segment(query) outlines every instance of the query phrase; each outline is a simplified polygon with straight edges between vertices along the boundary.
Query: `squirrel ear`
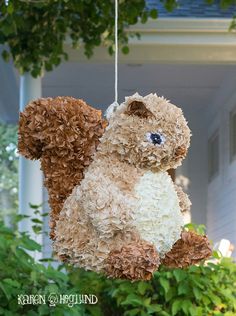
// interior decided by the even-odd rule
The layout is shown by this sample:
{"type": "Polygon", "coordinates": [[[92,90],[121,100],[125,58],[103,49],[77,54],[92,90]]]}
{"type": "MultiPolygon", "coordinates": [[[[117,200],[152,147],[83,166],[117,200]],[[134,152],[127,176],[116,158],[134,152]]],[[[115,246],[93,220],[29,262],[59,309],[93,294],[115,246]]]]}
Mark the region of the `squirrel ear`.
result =
{"type": "Polygon", "coordinates": [[[149,110],[147,108],[143,102],[141,101],[137,101],[135,100],[128,104],[127,109],[125,112],[125,114],[130,115],[135,115],[143,118],[147,118],[153,116],[152,112],[149,110]]]}

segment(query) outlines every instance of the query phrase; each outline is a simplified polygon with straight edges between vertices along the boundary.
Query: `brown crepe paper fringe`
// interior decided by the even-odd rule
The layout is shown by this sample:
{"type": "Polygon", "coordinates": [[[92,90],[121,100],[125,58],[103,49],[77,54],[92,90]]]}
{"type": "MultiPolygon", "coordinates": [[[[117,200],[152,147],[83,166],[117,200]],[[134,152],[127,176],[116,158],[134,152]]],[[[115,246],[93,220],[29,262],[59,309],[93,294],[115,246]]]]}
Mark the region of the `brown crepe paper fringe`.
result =
{"type": "Polygon", "coordinates": [[[190,200],[189,199],[188,195],[183,191],[182,187],[181,187],[177,185],[175,185],[175,189],[177,193],[179,200],[179,202],[180,208],[183,213],[185,212],[189,212],[192,204],[190,200]]]}
{"type": "Polygon", "coordinates": [[[87,105],[84,101],[70,97],[58,97],[56,98],[44,98],[33,101],[26,106],[24,112],[20,113],[18,149],[20,154],[30,159],[40,159],[41,165],[45,178],[44,183],[48,190],[49,196],[49,202],[51,209],[50,217],[51,237],[54,238],[55,221],[57,220],[65,200],[69,195],[76,184],[79,184],[83,177],[84,171],[89,165],[96,150],[99,140],[103,133],[106,123],[102,118],[101,111],[95,109],[87,105]]]}
{"type": "MultiPolygon", "coordinates": [[[[178,167],[186,155],[189,146],[191,133],[181,110],[164,99],[153,95],[142,97],[138,95],[134,95],[126,102],[120,105],[109,121],[109,125],[105,133],[106,121],[102,119],[101,112],[89,106],[83,101],[69,97],[45,98],[31,102],[20,115],[18,148],[21,154],[30,159],[40,159],[42,168],[45,178],[45,185],[48,190],[51,209],[51,236],[55,252],[62,261],[91,270],[106,273],[109,277],[135,280],[147,280],[151,278],[153,272],[159,268],[160,260],[156,248],[153,244],[141,238],[138,229],[133,223],[133,212],[136,201],[134,194],[134,188],[143,175],[148,170],[164,172],[169,169],[178,167]],[[164,133],[166,141],[163,146],[157,147],[149,144],[145,136],[148,132],[157,132],[164,133]]],[[[173,267],[186,267],[208,257],[211,252],[209,242],[205,236],[199,236],[191,232],[183,232],[180,239],[173,245],[172,250],[167,253],[160,263],[173,267]]],[[[191,203],[187,196],[180,188],[176,188],[180,209],[184,211],[189,210],[191,203]]]]}
{"type": "Polygon", "coordinates": [[[178,240],[173,246],[172,250],[165,255],[164,259],[161,260],[161,264],[173,268],[184,268],[198,263],[201,261],[206,259],[210,257],[212,253],[211,247],[209,241],[207,237],[199,235],[194,232],[190,231],[183,231],[181,235],[181,239],[178,240]]]}
{"type": "MultiPolygon", "coordinates": [[[[140,243],[126,237],[136,232],[142,242],[147,243],[146,239],[141,237],[140,233],[134,221],[134,214],[139,199],[135,192],[135,188],[146,172],[153,169],[154,173],[161,170],[163,173],[171,167],[175,168],[180,165],[183,157],[176,160],[176,151],[183,143],[188,148],[190,140],[190,131],[181,109],[154,95],[150,95],[146,97],[132,96],[117,108],[116,112],[111,115],[108,126],[100,141],[93,160],[86,171],[83,181],[73,189],[72,194],[66,199],[56,227],[56,236],[53,246],[56,253],[69,263],[92,271],[110,273],[110,276],[136,279],[141,278],[148,278],[153,271],[158,268],[156,253],[148,252],[149,258],[145,258],[145,253],[141,248],[133,261],[132,251],[137,251],[130,246],[126,248],[127,244],[137,248],[140,243]],[[152,145],[147,138],[147,132],[161,132],[165,136],[166,142],[160,147],[152,145]],[[122,264],[121,254],[125,256],[124,261],[127,263],[117,270],[111,270],[114,262],[122,264]],[[126,266],[131,259],[136,268],[135,272],[125,270],[126,266]],[[139,271],[137,266],[141,256],[144,256],[139,271]],[[123,249],[117,251],[117,245],[123,249]],[[162,158],[166,158],[163,164],[162,158]]],[[[173,244],[168,240],[168,251],[181,234],[181,220],[177,225],[173,219],[168,235],[169,240],[173,240],[173,244]]],[[[161,247],[165,248],[165,236],[161,234],[161,247]]],[[[174,186],[167,174],[164,179],[169,179],[170,185],[174,186]]],[[[176,208],[179,208],[178,199],[173,198],[176,202],[176,208]]],[[[166,223],[162,223],[162,227],[168,225],[168,219],[166,223]]],[[[151,243],[151,250],[155,246],[151,243]]]]}
{"type": "Polygon", "coordinates": [[[151,244],[145,241],[138,242],[125,245],[119,250],[112,250],[109,255],[106,261],[106,267],[105,271],[108,276],[114,278],[134,280],[150,280],[153,274],[157,269],[160,263],[159,257],[155,247],[151,244]]]}

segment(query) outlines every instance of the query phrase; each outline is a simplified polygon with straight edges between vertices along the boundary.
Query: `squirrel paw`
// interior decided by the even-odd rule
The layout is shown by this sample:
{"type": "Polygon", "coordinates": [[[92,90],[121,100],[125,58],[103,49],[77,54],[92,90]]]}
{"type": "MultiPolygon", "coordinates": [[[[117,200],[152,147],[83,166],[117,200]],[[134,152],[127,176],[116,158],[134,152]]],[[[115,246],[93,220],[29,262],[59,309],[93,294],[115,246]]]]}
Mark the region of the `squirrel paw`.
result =
{"type": "Polygon", "coordinates": [[[190,231],[182,231],[181,238],[177,241],[169,252],[165,256],[161,261],[161,264],[173,268],[182,268],[199,263],[202,260],[206,259],[210,257],[212,252],[208,238],[204,236],[199,235],[194,232],[190,231]]]}
{"type": "Polygon", "coordinates": [[[160,263],[159,256],[154,246],[146,241],[140,241],[137,244],[137,241],[131,242],[124,245],[121,248],[113,249],[110,253],[106,261],[106,271],[105,271],[108,276],[113,278],[128,279],[133,281],[138,280],[150,280],[153,274],[157,269],[160,263]]]}

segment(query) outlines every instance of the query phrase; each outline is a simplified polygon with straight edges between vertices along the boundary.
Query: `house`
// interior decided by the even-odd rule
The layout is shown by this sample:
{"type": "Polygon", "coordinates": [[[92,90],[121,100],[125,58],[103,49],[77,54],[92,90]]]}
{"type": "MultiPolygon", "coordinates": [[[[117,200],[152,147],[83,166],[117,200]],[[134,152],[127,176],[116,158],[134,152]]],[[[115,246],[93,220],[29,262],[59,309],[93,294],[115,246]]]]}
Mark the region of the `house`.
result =
{"type": "MultiPolygon", "coordinates": [[[[160,8],[159,20],[150,20],[145,25],[139,24],[128,30],[128,32],[137,31],[141,34],[141,40],[131,38],[129,55],[119,55],[119,101],[123,100],[126,95],[130,95],[137,91],[143,95],[153,92],[164,96],[183,109],[193,133],[191,146],[188,156],[181,167],[176,170],[175,176],[178,181],[184,184],[192,202],[191,220],[195,223],[202,223],[206,225],[209,237],[215,242],[223,238],[228,239],[236,246],[236,89],[236,33],[228,31],[232,16],[232,8],[221,10],[218,1],[212,6],[207,6],[203,0],[197,1],[179,1],[182,6],[171,14],[160,8]]],[[[69,62],[64,63],[52,72],[45,74],[42,80],[38,79],[36,85],[42,84],[42,96],[68,95],[84,99],[93,106],[104,110],[114,99],[114,62],[113,57],[109,56],[105,47],[98,47],[92,59],[88,60],[83,55],[82,51],[71,50],[67,42],[66,47],[70,57],[69,62]]],[[[18,95],[19,79],[11,64],[5,64],[1,59],[0,64],[0,116],[2,120],[16,122],[18,115],[18,95]]],[[[150,8],[160,6],[159,1],[151,0],[146,2],[150,8]]],[[[44,256],[49,254],[48,240],[44,239],[44,256]]]]}

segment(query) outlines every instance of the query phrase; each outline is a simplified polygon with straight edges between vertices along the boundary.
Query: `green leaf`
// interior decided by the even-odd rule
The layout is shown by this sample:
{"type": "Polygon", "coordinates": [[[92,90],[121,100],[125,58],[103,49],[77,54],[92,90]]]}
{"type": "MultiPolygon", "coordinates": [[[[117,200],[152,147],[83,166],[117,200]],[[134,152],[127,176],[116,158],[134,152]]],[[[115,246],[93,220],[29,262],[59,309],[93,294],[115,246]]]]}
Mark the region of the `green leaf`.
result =
{"type": "Polygon", "coordinates": [[[162,306],[158,304],[152,304],[148,306],[147,309],[149,313],[153,313],[162,311],[162,306]]]}
{"type": "Polygon", "coordinates": [[[32,227],[33,231],[35,234],[39,234],[42,233],[42,226],[33,225],[32,227]]]}
{"type": "Polygon", "coordinates": [[[10,36],[10,35],[12,36],[16,31],[16,26],[14,22],[13,20],[12,22],[12,20],[8,18],[3,25],[2,23],[1,26],[1,30],[5,36],[10,36]]]}
{"type": "Polygon", "coordinates": [[[38,205],[29,203],[30,208],[35,209],[39,209],[42,205],[43,204],[38,205]]]}
{"type": "Polygon", "coordinates": [[[142,299],[137,296],[138,295],[133,294],[129,294],[125,300],[120,304],[122,305],[126,305],[141,306],[143,305],[143,303],[142,299]]]}
{"type": "Polygon", "coordinates": [[[186,315],[190,314],[189,313],[189,311],[192,307],[192,302],[189,300],[185,300],[185,299],[182,301],[181,308],[186,315]]]}
{"type": "Polygon", "coordinates": [[[10,279],[11,278],[7,278],[3,280],[4,283],[14,287],[19,288],[20,287],[20,283],[16,280],[10,279]]]}
{"type": "Polygon", "coordinates": [[[189,293],[190,289],[188,282],[184,281],[183,281],[179,283],[178,286],[178,295],[187,294],[189,293]]]}
{"type": "Polygon", "coordinates": [[[0,283],[0,289],[2,289],[2,290],[5,295],[8,301],[9,300],[11,299],[11,288],[6,284],[0,283]]]}
{"type": "Polygon", "coordinates": [[[197,315],[197,311],[195,307],[191,306],[189,309],[189,312],[191,316],[196,316],[197,315]]]}
{"type": "Polygon", "coordinates": [[[165,297],[166,302],[169,302],[173,297],[177,295],[177,291],[176,287],[171,287],[166,294],[165,297]]]}
{"type": "Polygon", "coordinates": [[[186,274],[184,270],[178,269],[177,269],[173,271],[173,273],[175,277],[177,282],[180,282],[186,278],[186,274]]]}
{"type": "Polygon", "coordinates": [[[173,316],[177,314],[181,309],[182,305],[182,301],[180,300],[176,300],[172,305],[171,309],[172,313],[173,316]]]}
{"type": "Polygon", "coordinates": [[[53,70],[53,67],[51,63],[47,62],[45,64],[45,69],[46,71],[50,71],[53,70]]]}
{"type": "Polygon", "coordinates": [[[168,280],[162,277],[159,279],[161,285],[163,288],[166,294],[169,290],[170,288],[170,285],[168,280]]]}
{"type": "Polygon", "coordinates": [[[219,296],[216,295],[212,293],[210,293],[207,295],[208,297],[216,306],[222,303],[222,302],[219,296]]]}
{"type": "Polygon", "coordinates": [[[148,15],[147,12],[143,12],[143,15],[141,17],[141,23],[144,24],[146,23],[148,19],[148,15]]]}
{"type": "Polygon", "coordinates": [[[209,298],[205,295],[202,297],[202,301],[206,307],[207,306],[211,303],[211,302],[209,298]]]}
{"type": "Polygon", "coordinates": [[[14,235],[11,229],[7,227],[4,226],[0,226],[0,233],[3,234],[8,235],[12,235],[10,236],[14,235]]]}
{"type": "Polygon", "coordinates": [[[147,298],[143,300],[143,306],[147,307],[150,306],[151,300],[151,298],[147,298]]]}
{"type": "Polygon", "coordinates": [[[34,223],[43,224],[43,221],[37,218],[34,218],[30,220],[34,223]]]}
{"type": "Polygon", "coordinates": [[[193,290],[194,295],[197,300],[201,300],[202,296],[202,291],[200,290],[198,289],[200,288],[194,287],[193,290]]]}
{"type": "Polygon", "coordinates": [[[220,251],[213,250],[212,253],[212,257],[216,259],[220,259],[222,256],[220,252],[220,251]]]}
{"type": "Polygon", "coordinates": [[[142,282],[142,281],[138,283],[138,292],[142,295],[144,295],[146,291],[150,288],[150,285],[146,282],[142,282]]]}
{"type": "Polygon", "coordinates": [[[34,251],[35,250],[40,251],[41,249],[41,245],[36,242],[28,237],[29,236],[23,236],[22,240],[23,242],[23,247],[26,249],[34,251]]]}
{"type": "Polygon", "coordinates": [[[114,50],[112,45],[108,47],[108,51],[109,55],[113,56],[112,55],[114,54],[114,50]]]}
{"type": "Polygon", "coordinates": [[[14,8],[13,3],[11,0],[8,4],[7,8],[7,12],[8,14],[12,14],[14,12],[14,8]]]}
{"type": "Polygon", "coordinates": [[[157,19],[158,15],[158,11],[156,9],[152,9],[150,12],[150,15],[152,19],[157,19]]]}
{"type": "Polygon", "coordinates": [[[123,54],[128,54],[129,52],[129,47],[127,46],[123,46],[122,49],[123,54]]]}
{"type": "Polygon", "coordinates": [[[4,50],[3,49],[2,56],[3,58],[7,63],[10,59],[10,55],[8,51],[4,50]]]}
{"type": "Polygon", "coordinates": [[[135,309],[131,309],[125,312],[124,315],[125,316],[131,316],[140,315],[140,309],[138,308],[133,308],[135,309]]]}

